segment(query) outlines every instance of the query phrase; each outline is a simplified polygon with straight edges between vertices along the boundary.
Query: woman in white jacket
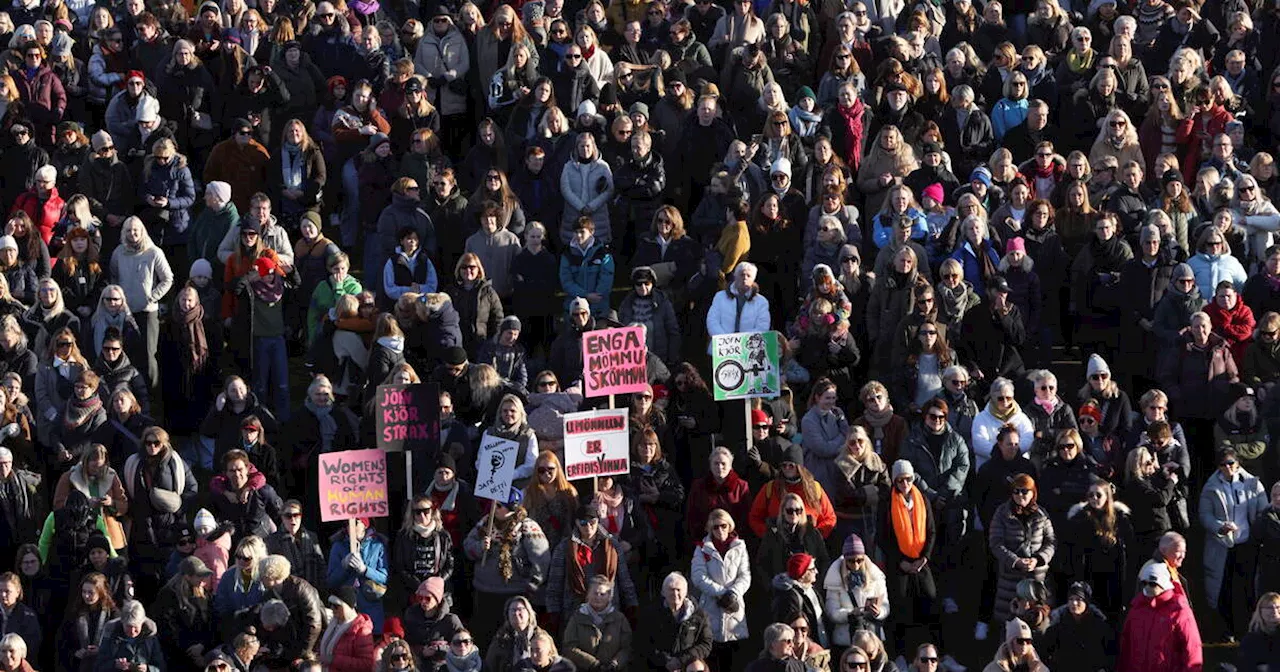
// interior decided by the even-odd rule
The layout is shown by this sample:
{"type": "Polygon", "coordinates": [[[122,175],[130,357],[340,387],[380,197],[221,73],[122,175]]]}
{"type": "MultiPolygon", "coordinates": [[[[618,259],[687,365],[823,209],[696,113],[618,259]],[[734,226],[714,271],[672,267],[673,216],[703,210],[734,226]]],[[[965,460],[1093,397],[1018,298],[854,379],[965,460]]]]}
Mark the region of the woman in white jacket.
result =
{"type": "Polygon", "coordinates": [[[1235,200],[1232,206],[1239,214],[1239,218],[1247,233],[1247,245],[1249,259],[1258,262],[1265,261],[1265,254],[1274,239],[1274,235],[1280,228],[1280,210],[1267,198],[1254,176],[1246,174],[1238,182],[1235,200]]]}
{"type": "MultiPolygon", "coordinates": [[[[986,408],[974,418],[971,433],[971,443],[975,456],[975,471],[989,460],[996,442],[1000,428],[1007,424],[1011,424],[1017,429],[1020,437],[1033,437],[1035,430],[1033,424],[1014,399],[1014,385],[1009,379],[1001,377],[996,379],[991,385],[986,408]]],[[[1027,455],[1029,444],[1023,447],[1022,453],[1027,455]]]]}
{"type": "Polygon", "coordinates": [[[866,554],[864,543],[858,535],[852,533],[844,540],[841,557],[832,562],[824,577],[823,586],[826,595],[825,602],[826,615],[834,626],[832,630],[832,641],[835,646],[846,647],[852,644],[852,633],[860,629],[870,630],[880,637],[884,636],[883,625],[889,617],[890,607],[885,576],[882,570],[874,564],[866,554]]]}
{"type": "Polygon", "coordinates": [[[699,594],[699,606],[706,614],[711,625],[713,640],[712,658],[718,663],[713,669],[732,670],[732,659],[740,641],[748,637],[745,603],[745,595],[751,584],[750,556],[745,543],[736,535],[734,519],[724,509],[715,509],[708,516],[706,536],[694,554],[691,573],[692,584],[699,594]]]}
{"type": "Polygon", "coordinates": [[[560,187],[564,202],[564,206],[561,224],[561,239],[567,246],[572,239],[574,227],[580,217],[589,216],[595,225],[595,238],[603,244],[611,243],[611,230],[608,205],[612,198],[614,190],[613,176],[609,165],[601,158],[593,136],[589,133],[582,133],[577,137],[573,160],[565,165],[561,175],[560,187]]]}
{"type": "Polygon", "coordinates": [[[734,270],[732,283],[727,287],[716,294],[706,318],[706,324],[709,335],[714,336],[733,333],[767,331],[771,329],[771,316],[768,299],[760,294],[760,287],[756,284],[757,266],[748,262],[740,262],[734,270]],[[744,297],[740,306],[738,297],[744,297]]]}

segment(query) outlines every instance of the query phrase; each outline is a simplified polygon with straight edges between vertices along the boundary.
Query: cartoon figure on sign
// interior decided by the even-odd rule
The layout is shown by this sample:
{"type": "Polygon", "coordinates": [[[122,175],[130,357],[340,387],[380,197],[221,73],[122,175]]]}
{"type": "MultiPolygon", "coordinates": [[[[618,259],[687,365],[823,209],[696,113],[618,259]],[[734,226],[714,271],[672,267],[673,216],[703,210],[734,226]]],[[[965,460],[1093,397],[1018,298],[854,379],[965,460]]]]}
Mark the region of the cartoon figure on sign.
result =
{"type": "Polygon", "coordinates": [[[718,386],[728,392],[733,392],[746,385],[746,389],[741,394],[752,395],[761,394],[768,395],[774,393],[768,384],[770,365],[767,343],[763,335],[755,332],[746,339],[745,364],[734,359],[728,359],[719,364],[714,373],[718,386]]]}

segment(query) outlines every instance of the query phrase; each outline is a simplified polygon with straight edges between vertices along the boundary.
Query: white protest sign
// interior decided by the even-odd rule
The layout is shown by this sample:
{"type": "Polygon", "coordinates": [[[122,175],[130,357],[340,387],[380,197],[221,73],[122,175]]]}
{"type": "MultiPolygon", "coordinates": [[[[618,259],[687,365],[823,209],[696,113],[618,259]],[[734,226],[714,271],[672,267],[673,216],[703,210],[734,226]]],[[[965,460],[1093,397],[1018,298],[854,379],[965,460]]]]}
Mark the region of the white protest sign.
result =
{"type": "Polygon", "coordinates": [[[629,455],[628,409],[616,409],[564,414],[564,447],[566,477],[570,480],[627,474],[630,468],[629,455]]]}
{"type": "Polygon", "coordinates": [[[477,457],[477,481],[474,491],[476,497],[503,502],[507,500],[512,485],[519,448],[519,442],[498,437],[485,433],[482,438],[477,457]]]}

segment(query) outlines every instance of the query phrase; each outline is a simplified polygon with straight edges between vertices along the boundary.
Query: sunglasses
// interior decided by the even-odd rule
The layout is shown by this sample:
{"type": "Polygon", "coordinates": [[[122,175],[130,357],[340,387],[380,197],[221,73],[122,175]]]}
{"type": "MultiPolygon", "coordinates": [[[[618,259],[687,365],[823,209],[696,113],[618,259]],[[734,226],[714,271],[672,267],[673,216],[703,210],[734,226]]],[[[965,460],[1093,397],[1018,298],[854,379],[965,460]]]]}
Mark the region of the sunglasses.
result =
{"type": "Polygon", "coordinates": [[[787,514],[794,514],[796,515],[804,513],[804,508],[788,508],[783,511],[787,514]]]}
{"type": "Polygon", "coordinates": [[[930,420],[937,421],[945,421],[947,416],[941,413],[930,413],[926,414],[926,418],[930,420]]]}
{"type": "Polygon", "coordinates": [[[1090,380],[1103,380],[1109,378],[1109,373],[1096,373],[1089,376],[1090,380]]]}
{"type": "Polygon", "coordinates": [[[422,508],[417,508],[413,509],[414,514],[419,515],[429,515],[433,511],[433,507],[426,507],[422,508]]]}
{"type": "Polygon", "coordinates": [[[151,439],[143,442],[147,446],[161,446],[163,443],[157,440],[151,439]]]}
{"type": "Polygon", "coordinates": [[[1032,493],[1032,489],[1022,488],[1015,488],[1013,491],[1014,494],[1021,495],[1026,495],[1032,493]]]}
{"type": "Polygon", "coordinates": [[[1229,460],[1227,461],[1221,462],[1219,466],[1235,466],[1239,463],[1238,462],[1234,460],[1229,460]]]}

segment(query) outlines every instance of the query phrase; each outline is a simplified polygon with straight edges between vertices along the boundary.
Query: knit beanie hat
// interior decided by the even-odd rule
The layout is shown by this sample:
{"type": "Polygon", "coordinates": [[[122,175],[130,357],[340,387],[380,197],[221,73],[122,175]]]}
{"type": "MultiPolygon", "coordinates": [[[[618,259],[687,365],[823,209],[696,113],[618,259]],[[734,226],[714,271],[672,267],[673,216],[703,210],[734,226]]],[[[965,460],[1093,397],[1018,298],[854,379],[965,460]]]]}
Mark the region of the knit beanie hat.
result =
{"type": "Polygon", "coordinates": [[[209,534],[217,525],[216,520],[212,513],[207,509],[201,508],[198,511],[193,522],[196,532],[201,535],[209,534]]]}
{"type": "Polygon", "coordinates": [[[943,203],[945,196],[944,189],[940,183],[934,183],[924,187],[921,191],[922,198],[927,197],[938,203],[943,203]]]}
{"type": "Polygon", "coordinates": [[[214,180],[206,184],[206,191],[213,195],[224,204],[231,201],[232,189],[228,182],[214,180]]]}
{"type": "Polygon", "coordinates": [[[1010,620],[1006,623],[1005,639],[1006,643],[1011,643],[1018,639],[1032,639],[1031,630],[1027,623],[1020,619],[1015,617],[1010,620]]]}
{"type": "Polygon", "coordinates": [[[212,278],[212,268],[211,264],[208,260],[201,258],[195,260],[192,264],[189,271],[188,276],[192,278],[201,277],[212,278]]]}
{"type": "Polygon", "coordinates": [[[861,538],[856,534],[850,534],[843,543],[841,555],[846,558],[861,555],[865,555],[865,545],[861,538]]]}
{"type": "Polygon", "coordinates": [[[892,477],[894,480],[904,476],[914,476],[915,472],[913,464],[906,460],[899,459],[894,462],[892,466],[892,477]]]}
{"type": "Polygon", "coordinates": [[[1087,375],[1091,377],[1100,373],[1104,373],[1109,375],[1111,371],[1107,362],[1097,353],[1092,353],[1089,358],[1087,365],[1087,375]]]}
{"type": "Polygon", "coordinates": [[[814,557],[806,553],[797,553],[790,556],[786,564],[786,570],[787,574],[792,580],[800,580],[814,563],[814,557]]]}

